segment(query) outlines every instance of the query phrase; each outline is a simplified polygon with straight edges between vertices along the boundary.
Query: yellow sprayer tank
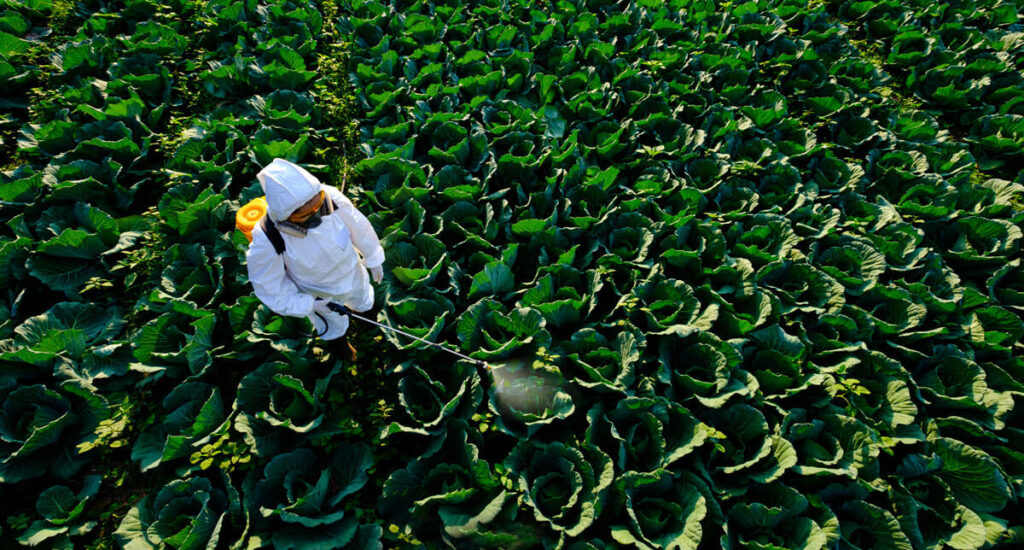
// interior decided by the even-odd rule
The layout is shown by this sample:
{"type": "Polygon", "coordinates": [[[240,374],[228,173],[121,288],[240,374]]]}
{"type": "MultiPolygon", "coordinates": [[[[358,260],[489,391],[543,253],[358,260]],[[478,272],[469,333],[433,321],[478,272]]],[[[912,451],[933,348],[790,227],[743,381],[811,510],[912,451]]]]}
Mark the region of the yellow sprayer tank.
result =
{"type": "Polygon", "coordinates": [[[240,208],[236,215],[236,226],[245,236],[250,243],[252,240],[251,231],[267,212],[267,203],[264,195],[252,200],[248,203],[240,208]]]}

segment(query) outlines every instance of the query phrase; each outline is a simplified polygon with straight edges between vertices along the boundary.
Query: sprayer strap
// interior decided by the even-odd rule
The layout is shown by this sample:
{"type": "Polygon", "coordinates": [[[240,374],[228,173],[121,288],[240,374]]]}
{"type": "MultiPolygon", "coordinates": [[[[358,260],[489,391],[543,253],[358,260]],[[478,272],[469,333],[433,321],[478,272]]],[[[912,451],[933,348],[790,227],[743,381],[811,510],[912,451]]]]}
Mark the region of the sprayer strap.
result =
{"type": "Polygon", "coordinates": [[[272,244],[277,254],[280,255],[284,253],[285,249],[285,244],[282,235],[273,222],[266,214],[261,220],[262,229],[272,244]]]}

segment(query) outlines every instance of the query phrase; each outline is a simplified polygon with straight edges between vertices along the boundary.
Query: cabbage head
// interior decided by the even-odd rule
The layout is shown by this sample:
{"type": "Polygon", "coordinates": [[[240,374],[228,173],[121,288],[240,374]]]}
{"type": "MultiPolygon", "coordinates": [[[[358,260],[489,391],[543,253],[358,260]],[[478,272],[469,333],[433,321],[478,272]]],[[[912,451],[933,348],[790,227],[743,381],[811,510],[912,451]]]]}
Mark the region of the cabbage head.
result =
{"type": "Polygon", "coordinates": [[[809,550],[822,550],[826,548],[834,548],[839,536],[838,530],[839,524],[829,508],[819,503],[812,506],[808,498],[795,489],[778,483],[754,486],[743,502],[737,502],[730,508],[727,517],[727,533],[721,538],[722,548],[729,550],[775,548],[803,548],[809,550]]]}
{"type": "Polygon", "coordinates": [[[527,529],[518,529],[510,517],[517,513],[516,498],[502,483],[508,480],[501,465],[492,465],[480,457],[480,446],[484,443],[481,433],[462,419],[450,419],[452,425],[443,436],[444,440],[437,452],[412,460],[406,468],[395,471],[386,481],[378,508],[386,519],[400,524],[412,521],[420,524],[428,532],[440,532],[466,547],[506,548],[535,542],[536,537],[527,529]]]}
{"type": "Polygon", "coordinates": [[[176,387],[164,398],[163,405],[166,412],[163,423],[140,434],[132,450],[132,459],[138,462],[142,471],[150,470],[163,462],[189,456],[195,448],[207,443],[213,434],[225,432],[228,424],[219,388],[202,382],[189,382],[176,387]]]}
{"type": "Polygon", "coordinates": [[[366,446],[353,444],[342,445],[329,459],[319,457],[312,450],[305,448],[277,455],[266,466],[262,472],[252,472],[245,484],[246,505],[260,530],[271,533],[270,541],[275,549],[341,548],[367,533],[365,528],[361,530],[356,518],[347,508],[346,497],[360,490],[368,480],[367,471],[373,464],[373,457],[366,446]]]}
{"type": "Polygon", "coordinates": [[[238,493],[231,485],[225,474],[221,473],[216,481],[206,477],[194,477],[172,480],[154,493],[148,495],[135,504],[124,517],[114,535],[118,542],[127,550],[152,550],[206,548],[224,547],[234,550],[242,547],[248,526],[248,519],[242,506],[238,493]]]}
{"type": "Polygon", "coordinates": [[[72,383],[64,383],[58,392],[39,384],[19,387],[6,395],[0,410],[0,483],[15,483],[49,474],[60,479],[70,479],[85,465],[87,458],[80,455],[76,446],[94,437],[93,432],[107,412],[106,403],[98,396],[72,383]]]}
{"type": "Polygon", "coordinates": [[[616,408],[605,411],[600,404],[591,409],[588,415],[590,421],[589,436],[600,441],[602,448],[609,450],[618,449],[615,462],[619,469],[647,472],[667,467],[681,458],[691,453],[707,441],[707,432],[702,423],[683,406],[662,397],[627,397],[617,402],[616,408]]]}
{"type": "Polygon", "coordinates": [[[705,528],[721,524],[721,513],[718,503],[704,482],[692,474],[686,473],[675,476],[665,469],[658,469],[647,473],[630,471],[618,477],[614,482],[615,506],[624,512],[619,517],[626,520],[611,527],[611,536],[621,544],[646,550],[659,549],[696,550],[702,539],[709,538],[705,528]]]}
{"type": "Polygon", "coordinates": [[[261,456],[272,456],[300,443],[309,435],[323,425],[328,411],[326,396],[331,378],[341,370],[342,365],[339,361],[328,371],[322,375],[311,368],[300,368],[280,362],[263,364],[240,381],[234,407],[238,413],[233,427],[244,434],[247,443],[261,456]]]}
{"type": "Polygon", "coordinates": [[[71,537],[87,534],[96,526],[96,521],[84,521],[83,513],[89,501],[98,492],[101,482],[101,475],[90,475],[85,478],[81,489],[77,494],[64,485],[53,486],[41,492],[37,500],[35,510],[41,518],[33,522],[18,538],[20,544],[30,546],[36,546],[46,541],[55,549],[73,549],[71,537]]]}
{"type": "Polygon", "coordinates": [[[615,475],[611,459],[594,445],[585,442],[575,446],[559,442],[542,443],[531,440],[521,440],[512,451],[507,461],[508,468],[516,478],[523,503],[532,510],[537,521],[548,526],[563,538],[578,536],[599,518],[604,508],[605,497],[615,475]]]}

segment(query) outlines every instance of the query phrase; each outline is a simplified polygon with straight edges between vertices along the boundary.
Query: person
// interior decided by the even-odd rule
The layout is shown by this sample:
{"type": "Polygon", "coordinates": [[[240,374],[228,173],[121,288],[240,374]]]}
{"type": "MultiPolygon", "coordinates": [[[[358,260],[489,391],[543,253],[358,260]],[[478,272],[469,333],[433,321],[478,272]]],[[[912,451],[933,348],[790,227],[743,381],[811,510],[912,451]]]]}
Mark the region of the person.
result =
{"type": "Polygon", "coordinates": [[[347,339],[339,340],[348,330],[349,318],[328,308],[328,302],[344,305],[354,312],[368,311],[374,304],[374,290],[369,277],[377,284],[382,280],[385,255],[377,235],[367,218],[336,187],[324,184],[302,167],[278,157],[256,174],[267,199],[266,220],[252,228],[252,240],[246,254],[248,275],[256,296],[269,308],[280,315],[309,318],[319,338],[331,342],[329,348],[354,361],[356,352],[347,339]],[[274,240],[284,248],[281,252],[275,246],[274,240]]]}

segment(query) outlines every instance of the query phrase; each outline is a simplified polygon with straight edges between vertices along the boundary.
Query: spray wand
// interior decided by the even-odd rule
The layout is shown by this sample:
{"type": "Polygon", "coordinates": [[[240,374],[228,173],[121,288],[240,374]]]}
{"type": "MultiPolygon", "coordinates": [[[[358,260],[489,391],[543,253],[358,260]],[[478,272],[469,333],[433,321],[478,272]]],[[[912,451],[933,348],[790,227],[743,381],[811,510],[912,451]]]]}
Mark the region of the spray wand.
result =
{"type": "MultiPolygon", "coordinates": [[[[408,337],[464,359],[472,363],[483,366],[493,382],[495,397],[505,408],[512,408],[538,415],[545,412],[547,404],[558,395],[571,399],[550,376],[542,374],[538,376],[537,371],[526,367],[526,363],[520,360],[504,361],[496,365],[470,357],[441,345],[356,314],[343,305],[329,302],[327,307],[337,313],[350,316],[359,320],[408,337]]],[[[549,374],[549,370],[543,369],[549,374]]]]}
{"type": "Polygon", "coordinates": [[[491,370],[494,368],[484,361],[472,358],[434,342],[429,341],[401,330],[372,320],[354,313],[344,305],[329,302],[327,305],[328,308],[342,315],[347,315],[354,318],[377,326],[383,329],[391,331],[406,336],[462,358],[473,363],[481,365],[487,370],[491,370]]]}

